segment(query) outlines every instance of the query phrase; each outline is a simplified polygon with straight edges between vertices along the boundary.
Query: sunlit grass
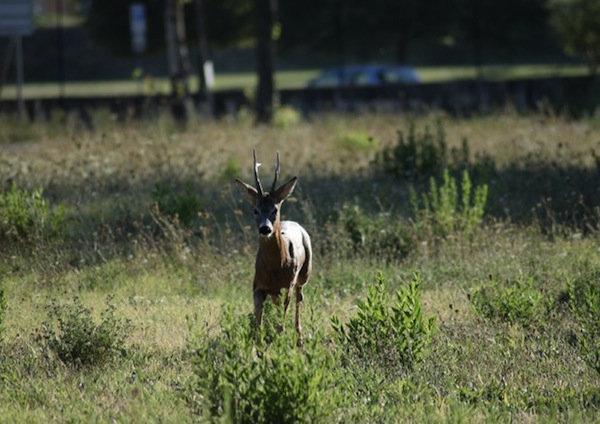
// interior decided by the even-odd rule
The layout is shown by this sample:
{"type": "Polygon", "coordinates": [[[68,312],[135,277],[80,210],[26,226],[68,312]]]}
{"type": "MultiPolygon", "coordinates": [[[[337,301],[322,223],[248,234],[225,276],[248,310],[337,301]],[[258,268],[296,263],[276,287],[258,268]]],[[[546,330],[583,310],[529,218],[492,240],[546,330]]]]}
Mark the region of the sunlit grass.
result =
{"type": "MultiPolygon", "coordinates": [[[[532,421],[598,422],[598,391],[600,375],[585,359],[578,344],[579,327],[568,307],[567,284],[600,269],[599,230],[576,215],[579,195],[587,193],[586,208],[598,207],[595,186],[577,174],[595,176],[600,162],[589,152],[600,151],[594,118],[576,120],[553,113],[522,115],[510,111],[467,119],[435,113],[411,117],[397,114],[323,115],[282,128],[256,126],[242,116],[225,120],[192,122],[184,129],[168,117],[123,123],[113,120],[107,111],[94,113],[95,132],[71,126],[64,115],[16,129],[9,118],[2,121],[3,134],[18,133],[23,137],[1,146],[0,177],[5,191],[13,181],[21,189],[42,187],[51,204],[64,204],[70,224],[62,239],[19,244],[2,242],[0,270],[8,305],[0,354],[0,422],[193,422],[208,420],[202,397],[193,389],[197,380],[192,359],[201,337],[220,333],[224,306],[233,311],[234,323],[245,324],[252,316],[252,277],[257,243],[251,210],[232,184],[234,176],[252,180],[252,147],[256,148],[267,185],[278,150],[281,156],[281,180],[298,174],[299,186],[281,211],[284,217],[299,220],[312,235],[315,255],[313,276],[305,288],[303,312],[305,339],[317,341],[324,355],[333,352],[331,316],[349,322],[380,271],[390,292],[400,289],[418,273],[422,279],[422,314],[437,317],[430,354],[408,374],[386,385],[389,376],[365,369],[364,383],[381,389],[375,402],[359,390],[346,396],[359,399],[331,416],[331,422],[532,421]],[[471,152],[466,168],[491,190],[483,221],[470,235],[426,236],[416,233],[407,192],[412,183],[421,194],[428,189],[427,181],[411,181],[384,172],[375,158],[414,123],[420,134],[426,126],[432,130],[442,122],[448,150],[459,149],[466,138],[471,152]],[[83,368],[56,360],[42,350],[35,336],[47,318],[51,299],[68,305],[76,295],[98,317],[111,295],[117,317],[131,320],[132,328],[122,352],[108,364],[83,368]],[[500,289],[516,280],[531,281],[534,292],[548,301],[533,323],[509,323],[480,315],[471,300],[473,293],[493,280],[500,289]],[[155,215],[173,225],[167,232],[149,216],[156,199],[157,182],[177,199],[190,183],[200,209],[188,227],[155,215]],[[409,250],[394,257],[368,243],[387,236],[395,224],[411,232],[409,250]],[[559,201],[568,213],[562,217],[552,211],[559,201]],[[480,166],[486,154],[496,163],[480,166]]],[[[341,390],[352,376],[347,373],[331,390],[341,390]]],[[[285,332],[293,334],[293,312],[287,316],[285,332]]],[[[252,352],[239,367],[250,366],[259,358],[252,352]]],[[[269,318],[280,321],[280,311],[269,318]]]]}
{"type": "MultiPolygon", "coordinates": [[[[69,81],[62,84],[55,82],[40,83],[26,82],[23,91],[24,98],[33,98],[81,96],[107,96],[130,95],[165,94],[170,93],[170,85],[168,79],[164,77],[152,77],[142,80],[88,81],[84,82],[69,81]]],[[[582,65],[561,64],[551,65],[523,64],[519,65],[485,65],[481,71],[484,79],[495,80],[524,78],[574,76],[587,75],[587,68],[582,65]]],[[[479,73],[475,67],[469,66],[449,66],[415,68],[424,83],[444,82],[455,80],[472,79],[478,77],[479,73]]],[[[216,73],[214,90],[240,89],[253,90],[257,83],[256,73],[216,73]]],[[[299,88],[304,86],[308,80],[318,74],[318,69],[280,71],[276,73],[276,87],[281,88],[299,88]]],[[[12,85],[5,85],[2,90],[3,99],[16,97],[16,87],[12,85]]],[[[190,91],[195,92],[198,88],[198,80],[195,75],[190,78],[190,91]]]]}

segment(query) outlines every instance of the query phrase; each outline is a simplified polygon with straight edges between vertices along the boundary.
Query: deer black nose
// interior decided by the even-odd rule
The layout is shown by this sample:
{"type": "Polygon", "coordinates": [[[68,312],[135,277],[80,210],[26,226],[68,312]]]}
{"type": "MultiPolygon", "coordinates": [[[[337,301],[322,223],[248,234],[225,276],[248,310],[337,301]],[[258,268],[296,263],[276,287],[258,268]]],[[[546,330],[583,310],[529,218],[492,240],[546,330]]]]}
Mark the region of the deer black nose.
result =
{"type": "Polygon", "coordinates": [[[271,228],[268,226],[264,225],[259,227],[259,233],[262,235],[269,235],[271,232],[271,228]]]}

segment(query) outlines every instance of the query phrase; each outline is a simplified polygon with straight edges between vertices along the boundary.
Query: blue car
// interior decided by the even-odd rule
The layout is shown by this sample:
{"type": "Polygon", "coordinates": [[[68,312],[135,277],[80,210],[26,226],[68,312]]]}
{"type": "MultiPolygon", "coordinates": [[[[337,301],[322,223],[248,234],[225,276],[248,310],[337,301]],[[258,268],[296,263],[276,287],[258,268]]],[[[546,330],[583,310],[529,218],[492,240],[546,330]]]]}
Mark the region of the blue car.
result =
{"type": "Polygon", "coordinates": [[[414,68],[407,66],[379,65],[355,65],[353,66],[335,67],[326,69],[307,82],[307,87],[327,87],[350,86],[379,86],[389,84],[416,84],[420,83],[420,79],[414,68]]]}

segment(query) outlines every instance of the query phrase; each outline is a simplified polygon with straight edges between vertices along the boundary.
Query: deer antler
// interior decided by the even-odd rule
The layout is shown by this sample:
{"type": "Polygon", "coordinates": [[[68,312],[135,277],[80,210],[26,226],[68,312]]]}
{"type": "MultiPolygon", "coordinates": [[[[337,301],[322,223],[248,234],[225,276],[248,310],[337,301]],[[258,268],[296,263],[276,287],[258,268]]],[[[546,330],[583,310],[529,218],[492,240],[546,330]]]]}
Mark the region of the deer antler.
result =
{"type": "Polygon", "coordinates": [[[255,149],[253,149],[254,165],[254,174],[257,187],[256,186],[258,193],[259,197],[263,197],[263,189],[259,176],[258,168],[262,165],[261,164],[257,162],[255,149]]]}
{"type": "Polygon", "coordinates": [[[280,172],[280,159],[279,152],[277,152],[277,158],[275,174],[273,182],[271,187],[271,191],[269,192],[274,193],[276,189],[276,187],[277,182],[280,172]]]}

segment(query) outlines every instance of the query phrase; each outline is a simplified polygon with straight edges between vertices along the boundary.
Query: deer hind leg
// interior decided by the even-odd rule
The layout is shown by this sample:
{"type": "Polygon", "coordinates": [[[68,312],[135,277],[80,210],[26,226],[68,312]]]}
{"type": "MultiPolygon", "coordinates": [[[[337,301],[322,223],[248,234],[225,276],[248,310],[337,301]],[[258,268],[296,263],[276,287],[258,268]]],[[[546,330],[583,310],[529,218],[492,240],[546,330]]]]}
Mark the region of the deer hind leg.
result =
{"type": "Polygon", "coordinates": [[[297,343],[298,347],[302,347],[303,343],[302,332],[300,317],[300,313],[301,307],[303,300],[303,287],[299,285],[296,288],[296,302],[295,323],[296,329],[298,340],[297,338],[297,343]]]}

